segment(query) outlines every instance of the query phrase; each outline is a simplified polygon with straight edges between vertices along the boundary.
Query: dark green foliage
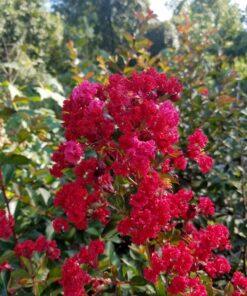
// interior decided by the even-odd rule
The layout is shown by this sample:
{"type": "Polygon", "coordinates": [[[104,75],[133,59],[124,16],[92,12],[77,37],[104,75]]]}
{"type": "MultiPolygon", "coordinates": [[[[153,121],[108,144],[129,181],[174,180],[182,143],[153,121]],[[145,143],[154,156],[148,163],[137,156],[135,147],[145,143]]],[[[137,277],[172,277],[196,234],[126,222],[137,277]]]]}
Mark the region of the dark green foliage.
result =
{"type": "Polygon", "coordinates": [[[147,6],[146,1],[132,0],[94,0],[86,1],[74,0],[70,1],[52,0],[52,6],[54,10],[60,12],[66,21],[65,34],[66,38],[72,39],[75,43],[76,47],[80,48],[79,56],[84,58],[87,53],[90,57],[96,50],[104,50],[110,53],[114,53],[118,47],[123,41],[123,34],[127,32],[134,34],[138,28],[139,22],[135,15],[147,6]],[[86,52],[81,52],[83,48],[86,52]]]}

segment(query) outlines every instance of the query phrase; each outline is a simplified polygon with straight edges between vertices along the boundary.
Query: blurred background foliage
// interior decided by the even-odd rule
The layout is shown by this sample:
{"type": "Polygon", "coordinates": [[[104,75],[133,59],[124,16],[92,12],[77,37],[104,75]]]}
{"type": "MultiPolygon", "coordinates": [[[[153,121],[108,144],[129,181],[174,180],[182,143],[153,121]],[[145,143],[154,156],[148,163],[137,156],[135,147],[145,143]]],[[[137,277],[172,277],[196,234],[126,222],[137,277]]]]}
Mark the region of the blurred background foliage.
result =
{"type": "MultiPolygon", "coordinates": [[[[149,2],[145,0],[83,0],[0,0],[0,165],[3,171],[12,210],[18,221],[17,234],[25,232],[28,237],[36,236],[38,232],[45,232],[49,238],[53,235],[49,220],[52,215],[52,199],[59,184],[49,175],[50,155],[63,136],[61,125],[61,108],[63,100],[75,85],[84,80],[106,81],[109,74],[121,72],[127,74],[150,67],[155,67],[169,75],[178,75],[184,86],[183,98],[177,103],[180,108],[182,120],[181,129],[184,141],[189,133],[196,127],[202,127],[210,139],[210,152],[215,159],[215,168],[208,176],[202,176],[193,166],[183,177],[197,193],[211,196],[216,203],[217,213],[214,219],[228,225],[232,235],[233,248],[231,252],[234,267],[246,272],[247,251],[246,174],[247,163],[246,140],[247,64],[247,32],[246,15],[228,0],[186,0],[166,1],[173,10],[173,17],[168,21],[160,22],[149,9],[149,2]]],[[[4,244],[0,244],[0,253],[9,248],[4,244]]],[[[4,207],[3,195],[0,195],[0,207],[4,207]]],[[[112,260],[118,264],[118,260],[114,256],[112,260]]]]}

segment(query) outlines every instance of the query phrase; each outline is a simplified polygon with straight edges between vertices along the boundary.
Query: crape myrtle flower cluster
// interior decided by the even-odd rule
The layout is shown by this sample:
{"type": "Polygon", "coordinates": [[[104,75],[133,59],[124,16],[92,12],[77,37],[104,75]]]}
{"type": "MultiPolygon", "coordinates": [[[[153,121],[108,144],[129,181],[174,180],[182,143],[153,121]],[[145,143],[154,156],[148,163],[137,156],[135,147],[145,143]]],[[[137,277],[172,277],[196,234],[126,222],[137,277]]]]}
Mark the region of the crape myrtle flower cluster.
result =
{"type": "Polygon", "coordinates": [[[10,238],[12,236],[13,232],[14,223],[15,223],[14,219],[11,215],[7,214],[6,210],[0,209],[0,239],[4,239],[6,240],[10,238]]]}
{"type": "Polygon", "coordinates": [[[73,256],[67,259],[64,264],[62,270],[62,278],[61,282],[64,291],[64,295],[72,296],[87,295],[84,286],[91,284],[96,290],[100,287],[101,283],[99,279],[90,276],[90,274],[85,270],[80,267],[84,265],[88,268],[97,268],[98,264],[98,256],[104,252],[104,243],[100,240],[94,240],[90,242],[89,246],[81,248],[80,252],[73,256]]]}
{"type": "Polygon", "coordinates": [[[47,256],[51,261],[59,259],[61,251],[60,250],[57,246],[57,244],[55,240],[47,240],[44,235],[40,235],[35,241],[31,240],[26,240],[17,244],[14,250],[17,256],[21,256],[27,258],[31,258],[35,252],[40,253],[46,253],[47,256]]]}
{"type": "Polygon", "coordinates": [[[242,273],[237,271],[238,272],[235,272],[233,276],[232,281],[234,287],[234,291],[233,296],[241,296],[246,295],[247,287],[247,277],[245,277],[242,273]]]}
{"type": "MultiPolygon", "coordinates": [[[[53,155],[54,164],[50,172],[56,177],[62,177],[68,170],[74,174],[74,180],[63,185],[56,195],[54,202],[55,206],[63,210],[64,216],[58,218],[52,223],[57,232],[66,231],[71,223],[79,230],[86,230],[90,221],[98,219],[104,226],[110,221],[112,212],[110,197],[127,199],[130,208],[119,209],[119,221],[116,227],[121,236],[129,236],[134,244],[147,246],[149,258],[143,271],[144,278],[155,285],[160,275],[167,276],[167,290],[173,295],[189,295],[200,296],[207,295],[206,288],[198,275],[202,272],[214,279],[230,272],[231,267],[227,259],[218,253],[231,248],[228,229],[224,225],[218,224],[200,228],[196,227],[193,222],[199,215],[212,216],[215,211],[214,204],[208,196],[197,197],[189,188],[181,188],[174,193],[173,182],[178,183],[177,174],[178,170],[186,170],[189,160],[195,161],[203,174],[208,173],[213,165],[213,160],[205,150],[208,139],[201,129],[197,129],[188,137],[187,148],[182,150],[179,145],[179,111],[173,103],[181,98],[182,86],[176,78],[169,78],[153,69],[139,73],[133,73],[130,78],[117,74],[110,76],[109,81],[106,85],[86,81],[75,87],[70,96],[64,103],[63,118],[66,141],[60,145],[53,155]],[[166,238],[160,239],[161,235],[173,231],[182,220],[183,224],[179,241],[175,243],[166,238]],[[128,186],[121,186],[120,180],[127,181],[128,186]]],[[[67,259],[62,268],[62,284],[65,295],[86,295],[85,286],[97,287],[97,283],[105,285],[102,278],[93,278],[84,267],[97,269],[98,256],[104,252],[103,241],[97,240],[82,248],[79,253],[67,259]]],[[[246,283],[242,275],[234,274],[233,283],[236,291],[234,295],[245,295],[246,283]]]]}

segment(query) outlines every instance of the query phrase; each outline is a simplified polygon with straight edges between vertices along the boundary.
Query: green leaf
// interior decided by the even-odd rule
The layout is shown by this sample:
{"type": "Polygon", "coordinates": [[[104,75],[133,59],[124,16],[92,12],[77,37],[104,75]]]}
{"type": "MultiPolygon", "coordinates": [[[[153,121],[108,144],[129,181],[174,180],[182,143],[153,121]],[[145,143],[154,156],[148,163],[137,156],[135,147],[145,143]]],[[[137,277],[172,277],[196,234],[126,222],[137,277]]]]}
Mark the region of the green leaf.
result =
{"type": "Polygon", "coordinates": [[[106,251],[105,251],[110,260],[111,263],[116,266],[120,266],[120,261],[115,251],[115,248],[113,243],[109,241],[106,244],[106,251]]]}
{"type": "Polygon", "coordinates": [[[151,44],[151,41],[148,39],[141,39],[143,40],[139,40],[135,42],[135,48],[138,50],[140,50],[144,48],[149,48],[151,44]]]}
{"type": "Polygon", "coordinates": [[[15,269],[11,274],[11,276],[8,285],[8,290],[11,289],[18,289],[22,287],[31,287],[32,285],[32,281],[30,278],[28,272],[23,269],[15,269]]]}
{"type": "Polygon", "coordinates": [[[24,264],[25,268],[25,270],[27,270],[29,274],[32,274],[33,272],[33,268],[32,263],[28,258],[24,257],[21,256],[20,259],[23,264],[24,264]]]}
{"type": "Polygon", "coordinates": [[[10,250],[6,250],[0,257],[0,263],[2,263],[6,261],[11,261],[11,259],[15,258],[15,254],[14,251],[10,250]]]}
{"type": "Polygon", "coordinates": [[[16,113],[16,112],[17,111],[12,108],[5,107],[7,108],[3,108],[0,112],[0,118],[2,118],[6,120],[7,119],[12,115],[16,113]]]}
{"type": "Polygon", "coordinates": [[[4,180],[4,184],[7,185],[8,185],[8,184],[12,178],[14,174],[15,170],[15,169],[14,165],[9,164],[5,164],[7,165],[4,165],[1,167],[3,175],[4,180]]]}
{"type": "Polygon", "coordinates": [[[208,296],[214,296],[213,285],[212,279],[210,278],[205,274],[201,274],[200,277],[200,278],[205,286],[207,291],[208,296]]]}
{"type": "Polygon", "coordinates": [[[144,286],[148,283],[147,282],[143,277],[139,276],[134,276],[131,280],[131,285],[140,286],[144,286]]]}
{"type": "Polygon", "coordinates": [[[57,102],[59,106],[63,106],[63,102],[65,98],[65,97],[58,93],[54,92],[53,92],[50,90],[46,88],[38,87],[36,89],[42,99],[46,99],[51,98],[57,102]]]}
{"type": "Polygon", "coordinates": [[[2,271],[0,274],[0,290],[1,296],[8,296],[6,281],[6,278],[4,273],[2,271]]]}
{"type": "Polygon", "coordinates": [[[23,105],[25,105],[29,103],[29,98],[25,97],[14,97],[16,98],[12,101],[15,103],[25,104],[23,105]]]}
{"type": "Polygon", "coordinates": [[[127,33],[123,33],[125,34],[123,35],[126,40],[130,43],[133,42],[134,38],[133,37],[130,33],[126,32],[127,33]]]}
{"type": "Polygon", "coordinates": [[[50,192],[43,188],[39,188],[37,191],[42,197],[44,201],[45,205],[47,205],[50,197],[50,192]]]}
{"type": "Polygon", "coordinates": [[[155,285],[156,295],[159,296],[165,296],[167,295],[166,291],[165,286],[160,276],[159,278],[155,285]]]}
{"type": "Polygon", "coordinates": [[[233,294],[234,290],[234,289],[233,285],[229,282],[226,286],[224,291],[224,295],[229,296],[233,294]]]}
{"type": "Polygon", "coordinates": [[[3,154],[0,154],[0,165],[7,165],[5,164],[14,165],[26,165],[30,163],[31,161],[31,160],[24,156],[19,154],[11,154],[7,155],[3,154]]]}
{"type": "Polygon", "coordinates": [[[13,100],[16,96],[21,97],[22,95],[21,91],[14,85],[10,83],[9,83],[8,87],[10,94],[10,95],[13,100]]]}
{"type": "Polygon", "coordinates": [[[61,276],[61,269],[58,267],[54,267],[56,268],[51,269],[48,276],[47,281],[47,285],[53,284],[52,283],[60,280],[61,276]]]}

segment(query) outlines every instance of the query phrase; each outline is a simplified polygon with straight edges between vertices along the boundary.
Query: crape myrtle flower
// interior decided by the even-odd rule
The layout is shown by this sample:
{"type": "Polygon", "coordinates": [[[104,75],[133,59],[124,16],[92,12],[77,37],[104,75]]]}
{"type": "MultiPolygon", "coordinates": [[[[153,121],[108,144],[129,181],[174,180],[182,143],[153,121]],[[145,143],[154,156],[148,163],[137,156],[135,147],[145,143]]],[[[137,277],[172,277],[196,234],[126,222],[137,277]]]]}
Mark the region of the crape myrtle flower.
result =
{"type": "MultiPolygon", "coordinates": [[[[104,226],[111,221],[112,210],[119,211],[117,229],[121,236],[129,236],[133,244],[147,246],[151,242],[153,247],[143,272],[144,278],[155,285],[161,274],[167,278],[167,288],[171,295],[185,295],[202,296],[207,295],[206,288],[198,277],[191,277],[192,273],[202,272],[214,279],[228,273],[231,268],[226,258],[217,253],[231,249],[228,229],[222,224],[209,225],[204,228],[199,228],[194,221],[200,214],[206,217],[214,215],[215,207],[210,198],[206,196],[197,197],[191,189],[180,186],[178,171],[185,171],[190,160],[195,161],[204,175],[212,169],[214,161],[206,150],[209,139],[199,127],[188,138],[186,152],[181,148],[179,130],[180,114],[175,102],[181,98],[183,87],[176,77],[169,77],[151,68],[139,73],[135,72],[128,77],[120,74],[110,75],[108,82],[104,84],[94,83],[85,80],[73,90],[71,94],[64,102],[62,114],[65,133],[65,140],[52,155],[53,165],[51,171],[54,177],[63,178],[70,172],[70,181],[63,184],[56,194],[54,201],[55,207],[62,211],[65,218],[58,217],[53,222],[54,229],[58,234],[68,229],[68,223],[80,231],[85,231],[92,220],[97,220],[104,226]],[[161,239],[162,235],[173,232],[180,225],[179,236],[175,244],[169,237],[161,239]],[[111,200],[122,197],[129,204],[120,209],[111,204],[111,200]],[[175,191],[173,183],[178,184],[175,191]]],[[[78,253],[63,262],[61,283],[65,296],[86,295],[87,285],[92,289],[100,289],[108,281],[99,277],[90,276],[90,270],[98,269],[99,257],[104,251],[104,243],[99,238],[81,247],[78,253]]],[[[38,249],[44,251],[52,258],[57,257],[55,244],[40,238],[38,242],[28,241],[16,248],[16,254],[29,256],[38,249]]],[[[246,285],[241,275],[236,274],[233,280],[236,293],[242,293],[246,285]]],[[[204,91],[202,95],[209,95],[204,91]]]]}

